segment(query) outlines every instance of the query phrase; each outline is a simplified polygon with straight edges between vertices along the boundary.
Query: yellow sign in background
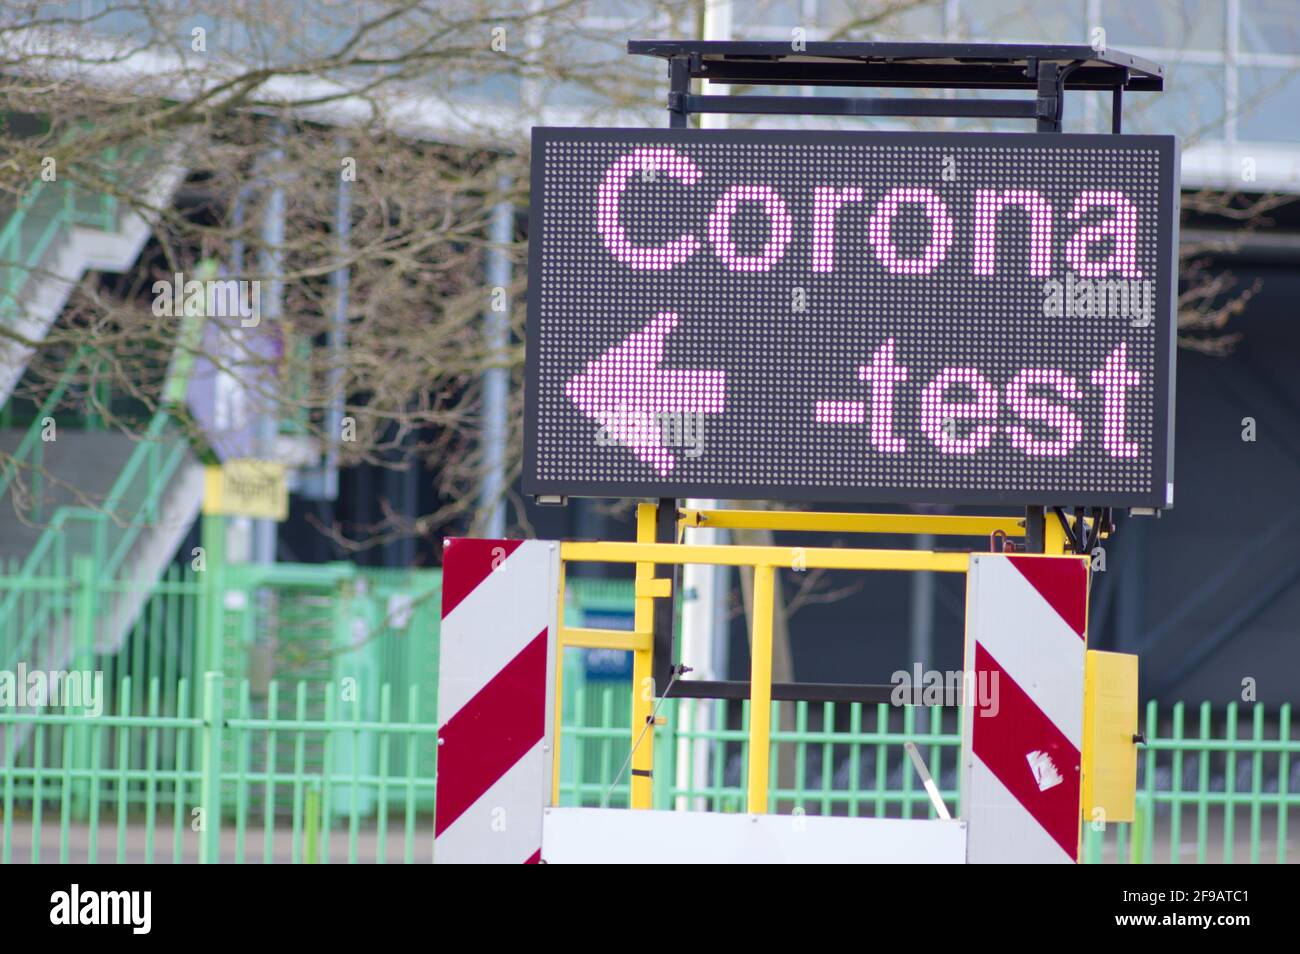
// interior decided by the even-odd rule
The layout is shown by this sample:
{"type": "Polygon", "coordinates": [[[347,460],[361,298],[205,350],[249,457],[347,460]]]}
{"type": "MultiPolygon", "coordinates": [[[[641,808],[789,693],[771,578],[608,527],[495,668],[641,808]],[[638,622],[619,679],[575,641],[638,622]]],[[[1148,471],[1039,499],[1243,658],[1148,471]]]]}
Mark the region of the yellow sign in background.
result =
{"type": "Polygon", "coordinates": [[[285,468],[282,464],[254,459],[238,459],[227,461],[219,466],[206,467],[203,513],[213,515],[240,516],[279,521],[286,520],[288,513],[288,492],[285,468]]]}
{"type": "Polygon", "coordinates": [[[1134,820],[1136,792],[1137,745],[1134,737],[1138,730],[1138,656],[1089,650],[1086,657],[1083,757],[1083,821],[1127,822],[1134,820]]]}

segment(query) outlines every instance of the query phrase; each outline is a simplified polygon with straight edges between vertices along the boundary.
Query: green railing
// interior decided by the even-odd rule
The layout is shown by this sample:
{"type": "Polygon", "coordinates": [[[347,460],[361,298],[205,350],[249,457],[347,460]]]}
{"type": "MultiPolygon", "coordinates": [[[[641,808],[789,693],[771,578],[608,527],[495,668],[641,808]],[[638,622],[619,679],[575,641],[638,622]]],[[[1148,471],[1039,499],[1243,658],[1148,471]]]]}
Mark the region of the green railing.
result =
{"type": "Polygon", "coordinates": [[[28,281],[41,264],[57,236],[72,222],[75,211],[74,191],[68,183],[37,180],[20,198],[0,229],[0,263],[4,263],[0,283],[0,320],[10,319],[20,311],[21,294],[28,281]]]}
{"type": "MultiPolygon", "coordinates": [[[[1146,708],[1146,744],[1140,760],[1136,822],[1081,826],[1085,862],[1287,862],[1300,854],[1300,833],[1288,822],[1291,811],[1300,811],[1300,738],[1291,737],[1291,705],[1200,706],[1196,734],[1188,737],[1184,703],[1162,711],[1153,700],[1146,708]]],[[[774,729],[769,787],[777,811],[876,817],[930,818],[936,815],[904,751],[904,742],[913,741],[920,749],[950,811],[960,811],[958,787],[960,732],[953,709],[773,702],[772,724],[793,729],[774,729]]],[[[690,705],[696,728],[656,735],[654,807],[739,812],[744,810],[749,703],[670,699],[660,711],[672,726],[680,726],[690,705]]],[[[626,773],[614,783],[629,750],[630,688],[626,684],[591,686],[574,679],[566,665],[565,721],[562,741],[561,804],[625,806],[629,795],[626,773]]]]}
{"type": "MultiPolygon", "coordinates": [[[[420,687],[379,687],[372,701],[339,699],[336,687],[273,681],[260,691],[246,680],[231,686],[213,672],[193,699],[191,680],[181,680],[173,696],[178,708],[168,715],[161,680],[153,679],[143,694],[124,678],[111,708],[95,719],[74,713],[0,711],[0,739],[12,739],[25,725],[34,757],[21,764],[7,756],[0,777],[0,860],[123,861],[427,861],[432,853],[431,803],[437,742],[420,687]]],[[[1288,816],[1300,803],[1289,783],[1300,741],[1289,738],[1290,707],[1251,706],[1250,728],[1242,738],[1239,708],[1201,711],[1195,738],[1180,737],[1181,706],[1162,714],[1153,703],[1147,710],[1148,731],[1165,727],[1145,748],[1136,823],[1083,828],[1086,861],[1288,861],[1295,856],[1288,816]]],[[[793,730],[773,732],[773,803],[781,812],[910,818],[933,817],[933,809],[903,752],[903,742],[914,741],[928,760],[950,809],[959,807],[956,786],[958,739],[951,709],[793,704],[793,730]]],[[[657,807],[743,811],[747,706],[710,701],[668,704],[668,730],[659,734],[657,807]],[[674,731],[686,705],[695,705],[698,727],[688,733],[674,731]],[[703,756],[704,773],[692,775],[691,756],[703,756]]],[[[567,694],[561,747],[583,771],[562,773],[561,804],[626,805],[626,780],[611,786],[627,754],[627,685],[607,683],[579,690],[595,695],[606,725],[575,719],[577,695],[567,694]]],[[[780,703],[774,703],[773,724],[780,724],[780,703]]]]}
{"type": "MultiPolygon", "coordinates": [[[[83,579],[76,584],[92,596],[101,594],[103,584],[129,584],[123,576],[129,554],[144,530],[157,524],[160,506],[188,451],[188,440],[172,414],[177,395],[183,395],[191,364],[174,358],[164,383],[164,401],[138,436],[121,435],[136,443],[104,499],[91,505],[62,505],[49,516],[43,511],[45,422],[57,412],[82,371],[94,356],[81,348],[71,358],[40,408],[14,453],[0,466],[0,506],[13,506],[27,520],[43,529],[7,586],[0,589],[0,666],[12,667],[19,660],[43,660],[46,653],[32,653],[38,640],[68,642],[73,622],[71,593],[77,559],[88,561],[96,576],[95,587],[83,579]],[[18,480],[25,471],[27,484],[19,495],[18,480]]],[[[201,319],[186,317],[175,354],[182,355],[197,333],[201,319]]],[[[89,617],[97,628],[103,619],[113,619],[114,602],[90,608],[89,617]]],[[[117,601],[134,594],[126,585],[114,595],[117,601]]],[[[65,663],[57,660],[48,664],[57,668],[65,663]]]]}
{"type": "Polygon", "coordinates": [[[66,364],[58,379],[37,410],[22,439],[13,452],[0,459],[0,499],[20,487],[32,504],[32,509],[28,515],[34,520],[42,520],[42,503],[45,489],[44,452],[46,441],[44,437],[45,422],[53,420],[85,361],[86,352],[79,348],[66,364]],[[25,486],[20,476],[25,472],[27,476],[25,486]]]}
{"type": "MultiPolygon", "coordinates": [[[[71,606],[69,587],[55,583],[73,579],[75,558],[87,558],[101,581],[119,581],[130,550],[144,530],[156,523],[160,504],[188,450],[188,443],[166,408],[155,413],[104,501],[96,506],[61,506],[54,512],[19,569],[15,583],[0,596],[0,666],[12,667],[19,659],[43,658],[31,652],[36,641],[69,627],[71,606]]],[[[93,618],[100,621],[106,614],[95,611],[93,618]]]]}
{"type": "MultiPolygon", "coordinates": [[[[20,312],[24,289],[31,278],[40,268],[56,239],[65,228],[75,225],[84,225],[108,231],[116,227],[119,203],[115,195],[91,192],[66,179],[52,181],[36,180],[19,198],[0,227],[0,322],[10,320],[20,312]]],[[[134,158],[141,159],[145,153],[140,150],[134,158]]]]}
{"type": "MultiPolygon", "coordinates": [[[[106,714],[92,719],[52,710],[36,713],[0,709],[0,801],[4,860],[355,860],[424,861],[431,858],[438,605],[436,573],[284,564],[273,567],[209,567],[205,573],[173,568],[155,588],[119,654],[78,653],[78,659],[106,674],[106,714]],[[324,642],[272,657],[268,676],[254,648],[267,618],[280,637],[322,629],[324,642]],[[221,606],[223,672],[203,677],[203,599],[221,606]],[[295,671],[293,659],[319,654],[295,671]]],[[[1300,739],[1292,738],[1290,705],[1160,706],[1150,703],[1144,717],[1148,742],[1139,760],[1138,820],[1097,829],[1081,826],[1086,862],[1287,862],[1300,850],[1290,813],[1300,808],[1300,739]]],[[[902,747],[917,743],[950,810],[960,810],[957,712],[949,708],[773,703],[772,805],[779,812],[928,819],[935,813],[902,747]]],[[[668,723],[656,736],[655,808],[743,812],[749,704],[670,699],[660,711],[668,723]]],[[[631,690],[627,680],[587,680],[581,652],[566,652],[561,743],[560,801],[566,805],[626,805],[631,690]]],[[[627,607],[631,583],[571,580],[565,615],[578,626],[587,612],[614,613],[627,607]]],[[[102,582],[82,560],[79,579],[59,581],[85,634],[97,601],[91,590],[127,585],[102,582]]]]}
{"type": "Polygon", "coordinates": [[[1289,825],[1289,810],[1300,805],[1300,778],[1292,779],[1300,765],[1300,740],[1291,738],[1291,704],[1282,704],[1271,716],[1265,704],[1228,705],[1219,718],[1208,702],[1199,705],[1195,735],[1187,738],[1186,707],[1181,702],[1173,706],[1166,726],[1153,702],[1146,707],[1146,733],[1151,740],[1143,760],[1145,780],[1140,796],[1146,819],[1167,818],[1168,854],[1156,851],[1157,824],[1149,823],[1133,836],[1140,841],[1131,854],[1144,860],[1208,862],[1245,860],[1286,862],[1300,847],[1288,843],[1294,836],[1289,825]],[[1169,771],[1169,785],[1156,785],[1156,779],[1164,767],[1169,771]],[[1249,728],[1243,739],[1242,710],[1248,713],[1249,728]],[[1194,826],[1194,840],[1188,846],[1185,834],[1194,826]],[[1274,851],[1265,852],[1265,842],[1272,840],[1274,851]],[[1217,858],[1211,850],[1216,844],[1221,849],[1217,858]],[[1238,843],[1244,832],[1245,847],[1238,843]]]}
{"type": "Polygon", "coordinates": [[[76,712],[27,714],[0,709],[0,731],[11,754],[19,728],[29,726],[36,755],[33,765],[5,764],[0,783],[0,862],[66,862],[247,861],[329,862],[346,849],[346,861],[430,861],[433,843],[428,816],[418,806],[431,801],[437,727],[409,715],[420,711],[419,689],[413,686],[404,699],[394,700],[386,685],[379,693],[377,718],[365,719],[360,703],[338,703],[333,692],[324,693],[322,715],[310,717],[310,687],[304,682],[282,693],[290,711],[283,716],[281,683],[271,682],[266,715],[255,713],[247,680],[236,687],[236,704],[229,707],[221,675],[207,674],[195,700],[188,679],[178,684],[178,713],[163,715],[160,682],[150,682],[144,713],[134,711],[129,677],[117,688],[118,707],[93,718],[76,712]],[[379,740],[376,768],[364,768],[358,753],[365,739],[379,740]],[[324,763],[312,769],[308,763],[308,749],[324,750],[324,763]],[[400,775],[392,770],[398,755],[415,770],[400,775]],[[362,828],[364,792],[375,807],[362,828]],[[331,802],[346,799],[343,814],[331,802]]]}

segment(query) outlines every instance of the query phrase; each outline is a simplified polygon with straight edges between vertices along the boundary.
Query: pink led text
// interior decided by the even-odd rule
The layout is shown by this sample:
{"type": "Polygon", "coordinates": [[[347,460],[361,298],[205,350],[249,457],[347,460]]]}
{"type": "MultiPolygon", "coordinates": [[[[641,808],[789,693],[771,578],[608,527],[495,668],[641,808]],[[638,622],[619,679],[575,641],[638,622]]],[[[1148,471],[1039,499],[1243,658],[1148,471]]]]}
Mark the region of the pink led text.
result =
{"type": "MultiPolygon", "coordinates": [[[[1028,458],[1057,458],[1069,455],[1082,439],[1084,427],[1073,405],[1084,397],[1079,381],[1059,368],[1022,368],[1000,389],[975,367],[944,367],[921,389],[919,423],[921,434],[942,454],[971,456],[990,446],[1000,433],[1028,458]],[[1024,424],[1038,421],[1055,435],[1049,438],[1039,437],[1024,424]],[[1012,411],[1019,422],[999,425],[998,420],[1003,404],[1012,411]],[[953,399],[954,390],[962,390],[963,399],[953,399]]],[[[909,450],[908,440],[897,429],[898,384],[909,379],[911,371],[898,360],[896,341],[892,337],[881,344],[868,363],[858,367],[858,378],[868,383],[869,401],[816,401],[814,419],[823,424],[868,424],[871,443],[876,452],[901,455],[909,450]]],[[[1102,392],[1101,445],[1108,456],[1119,459],[1137,457],[1140,447],[1127,436],[1128,392],[1140,383],[1140,374],[1129,366],[1127,345],[1121,341],[1090,374],[1088,383],[1102,392]]]]}
{"type": "MultiPolygon", "coordinates": [[[[707,243],[714,257],[730,272],[766,273],[782,261],[795,235],[795,224],[788,202],[773,186],[762,184],[728,185],[696,231],[684,230],[666,243],[650,247],[632,244],[621,220],[621,198],[635,177],[664,177],[690,187],[701,183],[702,173],[695,161],[669,147],[643,147],[619,158],[608,168],[598,189],[596,225],[606,248],[616,259],[636,271],[668,271],[694,257],[707,243]],[[765,246],[752,254],[741,254],[735,241],[732,222],[743,203],[753,204],[767,219],[765,246]]],[[[944,262],[954,242],[958,223],[938,192],[926,186],[902,186],[890,189],[868,206],[868,196],[861,187],[814,186],[810,224],[812,272],[834,272],[837,253],[837,226],[848,209],[864,206],[869,244],[876,259],[891,275],[929,275],[944,262]],[[905,207],[918,210],[929,224],[929,235],[923,248],[904,254],[893,240],[893,222],[905,207]]],[[[1067,267],[1084,278],[1142,278],[1137,262],[1138,209],[1118,190],[1085,190],[1076,195],[1063,216],[1065,227],[1075,229],[1062,250],[1067,267]]],[[[1058,214],[1052,204],[1034,189],[976,189],[974,205],[972,273],[976,275],[995,275],[998,257],[997,228],[1003,214],[1018,212],[1027,225],[1029,238],[1028,274],[1043,277],[1052,273],[1052,249],[1058,214]]]]}

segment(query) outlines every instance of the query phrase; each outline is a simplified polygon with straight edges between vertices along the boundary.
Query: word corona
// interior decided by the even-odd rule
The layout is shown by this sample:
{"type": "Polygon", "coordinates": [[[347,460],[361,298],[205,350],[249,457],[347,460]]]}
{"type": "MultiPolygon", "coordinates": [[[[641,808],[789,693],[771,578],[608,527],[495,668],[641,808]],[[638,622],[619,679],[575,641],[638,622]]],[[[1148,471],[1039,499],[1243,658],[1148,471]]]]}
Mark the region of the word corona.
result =
{"type": "MultiPolygon", "coordinates": [[[[1064,247],[1064,259],[1071,270],[1088,279],[1115,275],[1134,280],[1143,277],[1136,260],[1139,213],[1121,189],[1083,190],[1072,197],[1063,217],[1040,191],[1024,188],[974,190],[972,275],[995,275],[998,256],[997,228],[1004,210],[1019,210],[1027,221],[1030,243],[1026,266],[1030,276],[1050,275],[1057,218],[1076,224],[1064,247]],[[1103,213],[1098,221],[1083,224],[1093,209],[1103,213]]],[[[891,274],[929,275],[944,262],[957,234],[957,224],[949,206],[933,187],[895,186],[870,200],[862,186],[813,185],[809,227],[812,273],[833,273],[837,247],[837,222],[842,211],[853,206],[869,207],[867,238],[877,261],[891,274]],[[905,255],[894,239],[894,221],[907,205],[919,209],[929,224],[923,248],[905,255]]],[[[782,261],[796,231],[789,203],[776,187],[766,184],[728,184],[708,213],[705,233],[715,258],[730,272],[768,272],[782,261]],[[740,254],[733,233],[733,222],[743,202],[759,207],[768,224],[763,248],[752,254],[740,254]]],[[[684,232],[665,244],[638,247],[629,238],[621,220],[621,198],[637,174],[658,182],[660,172],[688,187],[703,181],[699,165],[673,148],[641,148],[618,159],[604,172],[595,209],[597,230],[611,255],[635,271],[669,271],[700,252],[703,244],[695,232],[684,232]]]]}

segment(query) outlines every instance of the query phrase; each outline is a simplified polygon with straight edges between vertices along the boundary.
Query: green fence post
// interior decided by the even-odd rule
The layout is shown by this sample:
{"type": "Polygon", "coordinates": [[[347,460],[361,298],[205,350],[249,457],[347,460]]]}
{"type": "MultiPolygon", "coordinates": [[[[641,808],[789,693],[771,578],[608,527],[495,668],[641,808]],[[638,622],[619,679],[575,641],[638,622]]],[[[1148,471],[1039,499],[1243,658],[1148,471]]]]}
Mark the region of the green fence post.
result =
{"type": "Polygon", "coordinates": [[[204,559],[200,599],[201,603],[196,654],[200,671],[224,672],[223,647],[223,622],[225,574],[226,517],[217,515],[204,514],[201,519],[201,544],[204,559]]]}
{"type": "Polygon", "coordinates": [[[1084,825],[1084,853],[1083,862],[1087,864],[1101,864],[1103,859],[1104,839],[1105,828],[1098,830],[1092,821],[1086,821],[1084,825]]]}
{"type": "Polygon", "coordinates": [[[220,853],[222,740],[225,715],[222,710],[223,678],[220,672],[207,672],[204,677],[200,804],[202,823],[200,843],[200,864],[220,863],[220,853]]]}
{"type": "MultiPolygon", "coordinates": [[[[94,669],[95,645],[95,631],[98,615],[98,576],[94,560],[86,556],[74,556],[72,560],[73,590],[73,670],[89,671],[94,669]]],[[[91,729],[84,718],[65,730],[65,740],[70,734],[74,753],[74,765],[79,775],[72,784],[72,810],[79,819],[86,817],[89,805],[91,769],[99,768],[90,764],[90,747],[91,729]]]]}
{"type": "Polygon", "coordinates": [[[320,793],[318,785],[313,783],[306,789],[305,796],[304,842],[303,859],[305,864],[312,865],[318,864],[320,804],[320,793]]]}
{"type": "Polygon", "coordinates": [[[654,807],[660,809],[673,809],[673,791],[676,779],[677,743],[676,723],[677,714],[676,700],[662,699],[659,717],[664,719],[664,725],[655,730],[660,737],[654,751],[654,775],[652,780],[653,802],[654,807]]]}
{"type": "Polygon", "coordinates": [[[1290,741],[1291,703],[1286,703],[1281,706],[1279,717],[1279,740],[1284,744],[1279,754],[1278,771],[1278,791],[1276,836],[1277,852],[1276,860],[1278,864],[1286,864],[1288,847],[1289,781],[1290,753],[1287,745],[1290,741]]]}
{"type": "Polygon", "coordinates": [[[1129,864],[1144,864],[1143,849],[1146,840],[1147,814],[1147,801],[1144,795],[1136,799],[1134,818],[1130,833],[1130,851],[1129,864]]]}

